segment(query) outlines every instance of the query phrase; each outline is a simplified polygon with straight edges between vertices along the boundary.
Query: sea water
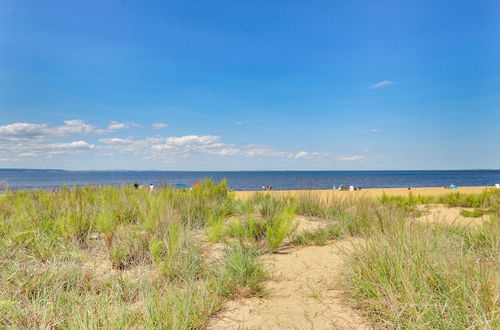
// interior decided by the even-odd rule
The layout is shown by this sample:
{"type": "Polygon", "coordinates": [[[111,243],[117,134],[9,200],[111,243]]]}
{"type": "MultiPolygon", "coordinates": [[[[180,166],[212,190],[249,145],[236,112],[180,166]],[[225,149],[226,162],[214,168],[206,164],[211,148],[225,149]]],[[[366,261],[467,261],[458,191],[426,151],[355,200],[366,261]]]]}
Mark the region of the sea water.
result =
{"type": "Polygon", "coordinates": [[[419,187],[448,186],[452,184],[459,186],[493,186],[500,181],[500,170],[434,170],[418,171],[414,170],[398,171],[84,171],[38,170],[0,169],[0,185],[7,186],[11,189],[50,189],[65,185],[128,185],[136,183],[147,185],[152,183],[157,186],[161,184],[184,184],[188,186],[196,182],[209,178],[216,182],[227,178],[229,187],[235,190],[261,190],[263,186],[272,186],[274,190],[299,189],[330,189],[335,185],[352,185],[364,188],[419,187]]]}

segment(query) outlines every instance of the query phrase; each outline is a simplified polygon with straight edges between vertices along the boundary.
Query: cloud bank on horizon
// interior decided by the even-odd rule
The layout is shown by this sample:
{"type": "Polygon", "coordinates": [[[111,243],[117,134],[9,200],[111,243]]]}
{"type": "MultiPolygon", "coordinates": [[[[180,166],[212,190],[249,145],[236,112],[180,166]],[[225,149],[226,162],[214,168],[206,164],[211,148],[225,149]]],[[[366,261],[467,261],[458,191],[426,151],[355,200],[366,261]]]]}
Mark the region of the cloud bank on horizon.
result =
{"type": "MultiPolygon", "coordinates": [[[[271,146],[254,144],[237,144],[223,142],[221,136],[211,135],[201,135],[167,136],[155,134],[144,138],[137,138],[132,136],[120,137],[109,136],[121,130],[142,127],[137,124],[112,121],[104,128],[99,128],[82,119],[65,120],[63,125],[51,126],[47,124],[25,123],[16,123],[0,126],[0,161],[16,164],[24,164],[35,161],[54,160],[61,160],[69,156],[80,155],[86,157],[108,158],[117,155],[124,155],[148,161],[154,167],[159,169],[164,168],[165,164],[172,165],[178,159],[188,160],[200,155],[222,157],[235,156],[249,158],[257,157],[281,162],[286,161],[302,160],[306,161],[333,160],[344,162],[362,160],[366,156],[335,156],[329,152],[307,151],[283,151],[271,146]],[[87,142],[78,138],[93,138],[96,142],[87,142]]],[[[150,126],[152,131],[168,127],[167,123],[154,123],[150,126]]],[[[196,169],[195,166],[189,169],[196,169]]]]}

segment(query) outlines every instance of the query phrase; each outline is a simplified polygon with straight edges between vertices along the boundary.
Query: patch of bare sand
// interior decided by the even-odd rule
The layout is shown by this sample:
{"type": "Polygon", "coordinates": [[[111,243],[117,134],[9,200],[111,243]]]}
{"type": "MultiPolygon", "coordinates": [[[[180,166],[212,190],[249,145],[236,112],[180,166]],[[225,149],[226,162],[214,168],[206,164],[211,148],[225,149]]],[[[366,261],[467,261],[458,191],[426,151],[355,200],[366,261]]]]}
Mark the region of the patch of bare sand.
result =
{"type": "Polygon", "coordinates": [[[228,302],[225,309],[212,319],[209,329],[372,329],[370,323],[346,303],[344,295],[338,287],[338,282],[341,276],[340,269],[342,262],[342,249],[348,249],[356,241],[352,239],[333,242],[329,245],[320,247],[292,248],[285,253],[264,256],[263,260],[267,269],[271,269],[272,279],[266,283],[266,287],[269,291],[269,295],[264,298],[242,299],[228,302]]]}
{"type": "Polygon", "coordinates": [[[474,209],[470,208],[456,207],[450,207],[443,205],[433,205],[428,204],[424,205],[417,205],[417,209],[423,213],[423,215],[415,219],[418,221],[428,223],[434,223],[452,225],[472,226],[481,224],[483,221],[489,219],[487,214],[477,218],[465,217],[460,214],[461,210],[473,211],[474,209]]]}

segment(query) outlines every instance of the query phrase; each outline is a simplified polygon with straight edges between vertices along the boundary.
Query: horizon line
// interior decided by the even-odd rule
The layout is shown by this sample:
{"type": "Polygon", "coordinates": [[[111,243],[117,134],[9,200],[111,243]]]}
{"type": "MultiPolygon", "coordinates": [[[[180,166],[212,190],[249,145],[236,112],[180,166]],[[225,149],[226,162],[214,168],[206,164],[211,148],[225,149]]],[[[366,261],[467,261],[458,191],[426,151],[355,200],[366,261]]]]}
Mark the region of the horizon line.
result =
{"type": "Polygon", "coordinates": [[[97,169],[83,170],[85,169],[74,170],[50,168],[0,168],[0,171],[10,170],[35,171],[50,171],[73,172],[307,172],[344,171],[498,171],[500,168],[472,168],[450,169],[344,169],[340,170],[330,169],[331,170],[323,169],[306,170],[296,169],[266,170],[259,169],[247,170],[172,170],[150,169],[139,170],[137,169],[97,169]]]}

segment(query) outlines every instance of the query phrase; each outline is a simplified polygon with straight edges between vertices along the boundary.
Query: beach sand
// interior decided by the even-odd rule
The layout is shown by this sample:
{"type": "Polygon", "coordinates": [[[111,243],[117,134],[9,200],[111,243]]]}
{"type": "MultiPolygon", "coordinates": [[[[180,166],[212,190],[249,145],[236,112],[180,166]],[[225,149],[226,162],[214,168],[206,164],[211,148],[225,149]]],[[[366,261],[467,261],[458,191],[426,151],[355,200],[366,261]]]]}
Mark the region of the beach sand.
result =
{"type": "MultiPolygon", "coordinates": [[[[415,195],[430,196],[436,196],[459,192],[460,193],[467,194],[480,193],[486,189],[495,189],[494,187],[488,186],[478,186],[474,187],[459,187],[455,190],[446,189],[443,187],[429,187],[411,188],[411,191],[406,188],[382,188],[364,189],[357,191],[346,191],[324,190],[287,190],[261,191],[259,192],[269,193],[275,197],[296,197],[302,195],[310,195],[317,196],[325,200],[337,198],[356,197],[379,197],[384,194],[392,196],[407,196],[410,192],[415,195]]],[[[236,191],[236,199],[243,199],[248,198],[254,195],[257,191],[236,191]]]]}
{"type": "Polygon", "coordinates": [[[372,329],[370,322],[348,304],[344,292],[339,287],[343,251],[349,250],[353,244],[360,244],[351,238],[332,242],[325,246],[312,246],[304,248],[292,248],[278,254],[266,255],[262,259],[267,269],[271,270],[271,277],[266,283],[267,294],[265,298],[255,298],[239,299],[228,302],[223,310],[212,318],[208,329],[343,329],[372,329]]]}
{"type": "MultiPolygon", "coordinates": [[[[377,329],[381,328],[364,316],[362,312],[354,307],[342,288],[342,268],[344,259],[355,245],[363,244],[364,238],[343,237],[337,240],[330,241],[326,246],[287,246],[278,253],[262,256],[261,260],[270,272],[270,278],[265,282],[266,296],[262,298],[241,298],[227,302],[224,308],[211,319],[208,329],[323,329],[377,329]]],[[[453,207],[426,204],[417,206],[423,214],[413,220],[425,223],[436,223],[448,225],[475,226],[488,219],[487,215],[477,218],[465,218],[460,213],[461,209],[473,210],[469,208],[453,207]]],[[[311,230],[324,227],[336,220],[302,216],[296,216],[300,223],[298,231],[311,230]]],[[[370,189],[368,196],[378,196],[383,193],[405,195],[409,191],[402,189],[370,189]]],[[[358,196],[359,192],[312,191],[322,193],[324,197],[349,194],[358,196]]],[[[437,188],[421,188],[417,190],[419,194],[436,195],[443,193],[437,188]]],[[[309,191],[273,191],[272,194],[285,195],[295,195],[299,193],[312,193],[309,191]]],[[[475,193],[483,191],[484,187],[468,187],[460,192],[475,193]]],[[[250,197],[252,192],[246,192],[241,198],[250,197]]],[[[451,190],[441,189],[446,193],[451,190]]]]}

